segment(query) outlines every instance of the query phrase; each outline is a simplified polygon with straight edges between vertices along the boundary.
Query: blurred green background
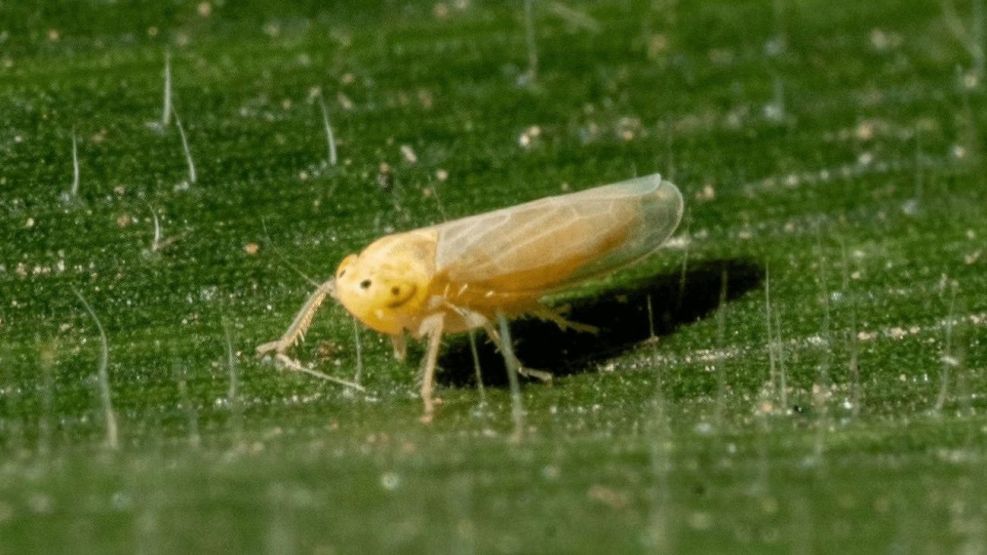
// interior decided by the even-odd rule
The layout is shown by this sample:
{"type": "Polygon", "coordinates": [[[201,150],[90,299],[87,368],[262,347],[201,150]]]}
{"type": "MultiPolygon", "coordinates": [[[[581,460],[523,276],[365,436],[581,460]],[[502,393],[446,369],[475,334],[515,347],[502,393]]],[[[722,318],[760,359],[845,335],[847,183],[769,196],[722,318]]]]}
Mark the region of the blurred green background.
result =
{"type": "MultiPolygon", "coordinates": [[[[983,1],[567,1],[503,2],[255,2],[0,2],[0,553],[49,552],[708,552],[712,551],[984,553],[987,548],[987,435],[984,330],[987,325],[987,233],[983,151],[985,30],[983,1]],[[499,357],[483,344],[484,394],[477,390],[466,338],[447,337],[439,382],[443,403],[432,426],[422,426],[415,377],[420,347],[402,364],[374,332],[359,330],[362,394],[278,369],[253,357],[255,345],[279,337],[312,287],[289,266],[324,280],[342,258],[380,235],[655,171],[676,182],[687,198],[687,217],[670,246],[640,265],[566,295],[575,318],[605,328],[598,337],[564,334],[539,322],[521,321],[512,328],[521,360],[558,374],[553,385],[525,382],[525,439],[513,444],[509,396],[499,357]],[[105,365],[118,445],[112,446],[101,383],[101,332],[72,288],[90,304],[106,333],[105,365]],[[338,148],[338,166],[329,165],[319,98],[325,99],[338,148]],[[170,61],[174,114],[163,122],[166,59],[170,61]],[[196,171],[192,183],[177,117],[196,171]],[[77,191],[73,194],[73,140],[78,162],[77,191]]],[[[352,380],[358,369],[354,325],[343,309],[328,307],[294,355],[328,373],[352,380]]]]}

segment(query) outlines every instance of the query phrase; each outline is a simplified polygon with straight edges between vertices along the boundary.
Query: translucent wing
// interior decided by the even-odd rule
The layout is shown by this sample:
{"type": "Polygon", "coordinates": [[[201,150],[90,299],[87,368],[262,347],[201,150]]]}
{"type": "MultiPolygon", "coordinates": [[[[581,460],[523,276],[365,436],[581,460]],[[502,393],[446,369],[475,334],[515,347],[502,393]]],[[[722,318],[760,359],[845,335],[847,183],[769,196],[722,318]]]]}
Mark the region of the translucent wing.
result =
{"type": "Polygon", "coordinates": [[[650,254],[670,236],[680,222],[684,202],[677,187],[655,174],[576,193],[546,198],[524,204],[441,224],[432,228],[437,232],[436,271],[454,285],[477,287],[499,293],[547,292],[590,277],[607,273],[650,254]]]}

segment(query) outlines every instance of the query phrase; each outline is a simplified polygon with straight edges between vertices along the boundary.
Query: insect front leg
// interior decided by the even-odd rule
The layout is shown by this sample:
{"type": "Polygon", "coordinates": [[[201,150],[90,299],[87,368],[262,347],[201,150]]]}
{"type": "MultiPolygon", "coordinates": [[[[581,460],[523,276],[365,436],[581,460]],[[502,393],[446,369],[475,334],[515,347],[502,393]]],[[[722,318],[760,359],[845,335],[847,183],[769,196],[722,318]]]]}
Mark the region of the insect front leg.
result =
{"type": "Polygon", "coordinates": [[[298,341],[304,338],[304,334],[310,325],[315,314],[327,296],[333,295],[335,289],[334,280],[330,279],[318,287],[310,296],[295,316],[292,323],[282,336],[277,340],[259,345],[256,350],[259,357],[272,351],[276,354],[283,354],[298,341]]]}
{"type": "Polygon", "coordinates": [[[271,353],[278,362],[287,369],[304,373],[342,385],[363,391],[363,387],[358,384],[345,380],[339,379],[306,367],[286,354],[287,350],[304,338],[304,334],[310,325],[315,314],[327,296],[333,295],[335,290],[334,280],[330,279],[321,285],[313,292],[294,318],[291,325],[279,339],[259,345],[256,349],[258,357],[271,353]]]}
{"type": "Polygon", "coordinates": [[[391,341],[395,359],[399,361],[404,361],[407,356],[407,343],[405,334],[403,332],[399,334],[389,336],[391,341]]]}
{"type": "Polygon", "coordinates": [[[420,420],[424,423],[431,423],[434,412],[434,406],[433,391],[438,352],[440,348],[444,327],[444,315],[436,314],[426,318],[419,327],[419,333],[426,336],[428,344],[426,354],[422,361],[422,381],[420,393],[424,406],[424,410],[420,420]]]}

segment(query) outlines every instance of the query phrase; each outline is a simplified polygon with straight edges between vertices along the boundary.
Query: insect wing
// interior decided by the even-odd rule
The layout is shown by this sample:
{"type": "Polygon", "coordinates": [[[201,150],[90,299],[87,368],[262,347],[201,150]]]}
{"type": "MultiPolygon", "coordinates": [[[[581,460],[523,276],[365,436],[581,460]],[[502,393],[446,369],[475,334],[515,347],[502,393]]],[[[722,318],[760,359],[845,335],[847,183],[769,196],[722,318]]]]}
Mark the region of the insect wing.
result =
{"type": "Polygon", "coordinates": [[[594,276],[605,274],[650,254],[673,233],[682,216],[683,200],[676,187],[656,174],[575,193],[551,197],[442,224],[435,228],[438,233],[436,270],[454,284],[480,287],[500,293],[548,292],[594,276]]]}

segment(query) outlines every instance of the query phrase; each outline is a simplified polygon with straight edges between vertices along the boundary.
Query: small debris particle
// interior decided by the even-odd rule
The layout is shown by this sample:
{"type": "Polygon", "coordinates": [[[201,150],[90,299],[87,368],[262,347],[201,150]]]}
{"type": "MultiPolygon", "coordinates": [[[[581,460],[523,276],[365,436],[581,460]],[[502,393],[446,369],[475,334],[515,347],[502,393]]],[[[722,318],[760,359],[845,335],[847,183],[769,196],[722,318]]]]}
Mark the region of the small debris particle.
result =
{"type": "Polygon", "coordinates": [[[654,34],[648,38],[647,53],[647,59],[654,60],[667,51],[669,43],[667,36],[663,34],[654,34]]]}
{"type": "Polygon", "coordinates": [[[208,2],[200,2],[197,7],[197,12],[199,16],[204,18],[209,17],[212,13],[212,5],[208,2]]]}
{"type": "Polygon", "coordinates": [[[47,37],[50,42],[57,42],[60,38],[60,32],[56,29],[49,29],[47,32],[47,37]]]}
{"type": "Polygon", "coordinates": [[[417,92],[418,101],[422,107],[427,110],[433,108],[433,98],[432,93],[425,89],[419,89],[417,92]]]}
{"type": "Polygon", "coordinates": [[[617,122],[615,128],[615,133],[617,137],[626,142],[632,141],[642,133],[643,129],[640,119],[633,117],[621,117],[617,122]]]}
{"type": "Polygon", "coordinates": [[[709,529],[712,523],[712,519],[708,513],[702,512],[693,512],[688,518],[688,523],[691,528],[698,530],[704,530],[709,529]]]}
{"type": "Polygon", "coordinates": [[[413,164],[417,163],[418,159],[416,154],[413,148],[409,145],[405,144],[400,146],[400,151],[402,155],[406,162],[413,164]]]}
{"type": "Polygon", "coordinates": [[[133,223],[133,219],[128,213],[123,213],[116,218],[116,223],[118,227],[122,229],[127,227],[133,223]]]}
{"type": "Polygon", "coordinates": [[[248,255],[255,255],[259,252],[260,248],[258,244],[254,242],[250,242],[244,245],[244,252],[248,255]]]}
{"type": "Polygon", "coordinates": [[[541,128],[536,125],[527,128],[518,136],[518,143],[522,148],[527,149],[532,147],[541,134],[541,128]]]}
{"type": "Polygon", "coordinates": [[[26,229],[30,229],[34,227],[35,223],[35,221],[32,217],[28,217],[26,221],[24,226],[26,229]]]}
{"type": "Polygon", "coordinates": [[[962,79],[964,87],[968,90],[973,90],[978,88],[980,79],[978,74],[974,71],[969,71],[963,75],[963,79],[962,79]]]}
{"type": "Polygon", "coordinates": [[[900,34],[893,32],[887,32],[878,28],[874,28],[870,34],[870,41],[873,48],[878,51],[886,51],[901,46],[903,39],[900,34]]]}
{"type": "Polygon", "coordinates": [[[338,359],[341,352],[345,350],[340,344],[330,340],[324,340],[317,343],[316,356],[321,362],[338,359]]]}
{"type": "Polygon", "coordinates": [[[380,479],[381,485],[385,490],[389,491],[393,491],[400,486],[400,479],[399,475],[393,472],[387,472],[382,474],[380,479]]]}
{"type": "Polygon", "coordinates": [[[595,484],[588,489],[587,494],[588,498],[602,503],[613,509],[619,510],[625,508],[628,502],[626,494],[606,486],[595,484]]]}
{"type": "Polygon", "coordinates": [[[858,124],[856,128],[855,133],[857,139],[863,141],[867,141],[871,140],[874,136],[874,126],[873,122],[869,121],[865,121],[858,124]]]}
{"type": "Polygon", "coordinates": [[[280,35],[281,29],[279,24],[275,22],[267,22],[262,27],[262,32],[270,38],[276,38],[280,35]]]}
{"type": "Polygon", "coordinates": [[[878,334],[875,332],[864,331],[860,331],[857,335],[858,340],[863,341],[870,341],[875,340],[878,334]]]}
{"type": "Polygon", "coordinates": [[[439,168],[441,169],[436,170],[435,176],[438,181],[443,182],[447,181],[449,174],[447,170],[439,168]]]}
{"type": "Polygon", "coordinates": [[[342,108],[347,111],[353,110],[355,104],[341,91],[337,93],[337,101],[342,108]]]}
{"type": "Polygon", "coordinates": [[[769,496],[762,499],[761,502],[761,508],[764,513],[769,514],[775,514],[778,510],[779,506],[777,500],[774,498],[769,496]]]}
{"type": "Polygon", "coordinates": [[[393,179],[391,167],[387,162],[380,162],[378,169],[377,182],[380,187],[385,190],[390,190],[393,185],[393,179]]]}
{"type": "Polygon", "coordinates": [[[43,493],[37,493],[28,497],[27,504],[31,511],[38,514],[46,514],[51,512],[53,508],[53,502],[50,496],[43,493]]]}

